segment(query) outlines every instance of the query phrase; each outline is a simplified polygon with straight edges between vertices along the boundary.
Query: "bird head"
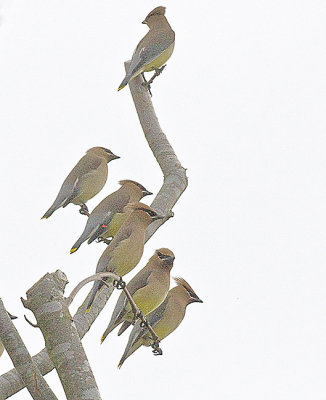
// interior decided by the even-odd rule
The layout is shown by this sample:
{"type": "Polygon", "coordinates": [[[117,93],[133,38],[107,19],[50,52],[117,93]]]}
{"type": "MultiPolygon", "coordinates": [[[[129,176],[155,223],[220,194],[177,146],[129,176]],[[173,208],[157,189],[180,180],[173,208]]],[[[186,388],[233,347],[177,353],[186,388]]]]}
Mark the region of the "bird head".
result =
{"type": "Polygon", "coordinates": [[[164,17],[166,8],[162,6],[159,6],[154,9],[147,15],[145,19],[142,23],[148,25],[148,21],[151,20],[149,19],[155,16],[162,15],[163,15],[164,17]]]}
{"type": "Polygon", "coordinates": [[[165,266],[163,267],[168,267],[172,268],[174,260],[175,260],[175,256],[173,252],[167,248],[161,248],[156,250],[154,255],[159,261],[160,265],[165,266]]]}
{"type": "Polygon", "coordinates": [[[108,162],[109,162],[115,159],[119,159],[120,157],[116,155],[111,151],[109,149],[102,147],[98,146],[96,147],[91,148],[85,153],[90,153],[98,156],[103,158],[108,162]]]}
{"type": "Polygon", "coordinates": [[[122,180],[118,182],[121,186],[125,186],[129,187],[133,190],[137,190],[139,193],[139,195],[140,199],[148,195],[152,195],[153,193],[149,191],[143,186],[139,183],[135,181],[131,180],[122,180]]]}
{"type": "Polygon", "coordinates": [[[132,213],[137,212],[143,220],[145,220],[148,224],[159,219],[163,219],[164,217],[163,216],[158,214],[154,209],[147,205],[143,203],[139,202],[134,202],[136,203],[130,203],[126,206],[124,207],[124,211],[126,212],[131,211],[132,213]]]}
{"type": "Polygon", "coordinates": [[[198,296],[189,284],[189,283],[182,278],[178,277],[176,278],[174,278],[174,279],[178,286],[183,288],[187,294],[188,295],[188,299],[187,303],[188,305],[195,302],[202,303],[204,302],[198,297],[198,296]]]}

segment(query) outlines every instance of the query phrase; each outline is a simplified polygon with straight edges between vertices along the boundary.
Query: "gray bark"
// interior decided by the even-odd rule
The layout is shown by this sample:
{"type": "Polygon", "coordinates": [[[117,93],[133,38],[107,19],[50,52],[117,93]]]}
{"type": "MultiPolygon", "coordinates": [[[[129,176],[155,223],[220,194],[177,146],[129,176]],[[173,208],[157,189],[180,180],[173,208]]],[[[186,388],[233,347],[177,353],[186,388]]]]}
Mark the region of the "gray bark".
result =
{"type": "Polygon", "coordinates": [[[27,299],[23,301],[24,306],[32,311],[45,340],[45,345],[50,358],[55,367],[68,400],[78,400],[82,399],[95,400],[101,400],[97,385],[79,336],[77,329],[70,314],[66,300],[63,295],[64,289],[68,281],[64,273],[59,270],[54,273],[47,274],[42,278],[27,291],[27,299]]]}
{"type": "MultiPolygon", "coordinates": [[[[1,299],[0,300],[0,338],[19,375],[23,385],[26,387],[34,400],[58,400],[48,385],[32,359],[18,332],[11,320],[5,308],[1,299]]],[[[0,399],[5,399],[6,393],[0,393],[0,399]]]]}
{"type": "MultiPolygon", "coordinates": [[[[156,221],[150,226],[146,233],[146,241],[150,238],[162,224],[168,220],[171,210],[180,197],[187,186],[187,180],[186,171],[180,163],[172,147],[168,141],[160,126],[149,94],[146,88],[142,86],[143,79],[139,75],[129,83],[129,86],[139,119],[146,139],[156,159],[163,174],[163,185],[151,205],[156,210],[161,214],[168,216],[164,220],[156,221]]],[[[105,286],[96,298],[89,313],[85,314],[86,307],[88,303],[88,296],[78,310],[74,317],[75,324],[81,339],[86,334],[112,294],[113,288],[109,289],[105,286]]],[[[24,386],[16,370],[12,370],[0,376],[0,393],[8,393],[7,398],[24,388],[24,386]]],[[[45,348],[32,358],[37,365],[43,376],[48,373],[54,368],[45,348]]]]}

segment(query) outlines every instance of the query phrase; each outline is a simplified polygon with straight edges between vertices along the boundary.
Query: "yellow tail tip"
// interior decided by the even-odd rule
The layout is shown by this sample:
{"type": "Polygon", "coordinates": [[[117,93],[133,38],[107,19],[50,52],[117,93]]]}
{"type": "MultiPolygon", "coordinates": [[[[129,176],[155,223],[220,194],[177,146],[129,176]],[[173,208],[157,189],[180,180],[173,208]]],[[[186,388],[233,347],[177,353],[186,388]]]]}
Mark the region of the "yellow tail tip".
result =
{"type": "Polygon", "coordinates": [[[101,345],[105,339],[103,335],[101,338],[101,345]]]}
{"type": "Polygon", "coordinates": [[[42,215],[41,220],[43,219],[47,219],[49,217],[43,216],[42,215]]]}
{"type": "Polygon", "coordinates": [[[122,363],[119,363],[117,367],[120,371],[122,364],[122,363]]]}
{"type": "Polygon", "coordinates": [[[126,88],[126,85],[122,86],[119,86],[118,91],[122,90],[125,86],[126,88]]]}
{"type": "Polygon", "coordinates": [[[89,313],[89,312],[91,308],[92,307],[88,307],[85,312],[85,314],[89,313]]]}
{"type": "Polygon", "coordinates": [[[70,250],[70,254],[72,254],[77,251],[77,248],[73,248],[70,250]]]}

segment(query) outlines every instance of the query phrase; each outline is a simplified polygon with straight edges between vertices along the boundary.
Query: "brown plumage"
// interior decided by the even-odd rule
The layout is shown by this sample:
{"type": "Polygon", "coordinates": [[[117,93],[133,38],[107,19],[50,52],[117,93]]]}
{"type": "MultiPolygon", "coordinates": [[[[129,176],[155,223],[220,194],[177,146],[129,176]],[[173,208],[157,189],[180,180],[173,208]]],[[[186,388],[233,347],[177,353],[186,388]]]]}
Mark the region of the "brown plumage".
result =
{"type": "Polygon", "coordinates": [[[133,202],[137,202],[147,195],[153,194],[147,190],[143,185],[131,180],[121,180],[120,182],[121,188],[109,195],[98,204],[90,214],[83,232],[80,237],[72,247],[69,253],[73,253],[88,239],[89,244],[99,237],[114,237],[117,232],[127,218],[130,213],[124,211],[125,206],[129,203],[133,202]]]}
{"type": "MultiPolygon", "coordinates": [[[[160,341],[162,340],[175,330],[180,324],[185,316],[186,308],[189,304],[196,302],[202,303],[202,301],[187,282],[182,278],[175,278],[177,286],[171,289],[162,304],[147,316],[147,320],[154,330],[160,341]]],[[[126,359],[141,346],[150,346],[153,341],[151,336],[146,327],[142,327],[138,321],[134,327],[129,337],[127,346],[118,366],[120,368],[126,359]]]]}
{"type": "Polygon", "coordinates": [[[125,77],[121,83],[118,89],[119,90],[123,89],[128,83],[132,79],[142,73],[152,71],[162,66],[171,56],[174,48],[175,38],[175,34],[168,22],[165,16],[165,7],[161,6],[157,7],[149,13],[143,22],[145,24],[149,27],[149,31],[138,44],[133,54],[132,59],[125,77]]]}
{"type": "MultiPolygon", "coordinates": [[[[127,288],[137,306],[144,315],[146,315],[158,307],[164,300],[168,292],[170,284],[170,272],[172,268],[175,257],[173,252],[166,248],[159,248],[149,260],[145,267],[136,274],[132,280],[128,283],[127,288]]],[[[134,319],[134,315],[129,302],[124,292],[122,292],[115,307],[109,324],[102,337],[101,342],[103,342],[109,333],[119,325],[123,323],[118,335],[122,334],[131,324],[134,319]]]]}
{"type": "Polygon", "coordinates": [[[49,218],[58,208],[66,206],[71,203],[78,205],[87,210],[86,202],[97,194],[102,189],[106,182],[108,173],[108,169],[107,164],[111,161],[120,157],[115,155],[109,150],[103,147],[93,147],[87,151],[85,156],[83,156],[72,170],[64,181],[54,202],[42,218],[43,219],[49,218]]]}
{"type": "MultiPolygon", "coordinates": [[[[130,203],[125,208],[126,212],[131,211],[131,213],[125,222],[114,237],[101,256],[98,262],[96,270],[97,273],[106,271],[113,272],[119,276],[123,276],[132,270],[137,265],[141,258],[144,250],[146,228],[154,221],[164,217],[159,215],[149,206],[142,203],[130,203]]],[[[89,310],[98,290],[103,284],[100,282],[95,282],[91,294],[87,310],[89,310]]]]}

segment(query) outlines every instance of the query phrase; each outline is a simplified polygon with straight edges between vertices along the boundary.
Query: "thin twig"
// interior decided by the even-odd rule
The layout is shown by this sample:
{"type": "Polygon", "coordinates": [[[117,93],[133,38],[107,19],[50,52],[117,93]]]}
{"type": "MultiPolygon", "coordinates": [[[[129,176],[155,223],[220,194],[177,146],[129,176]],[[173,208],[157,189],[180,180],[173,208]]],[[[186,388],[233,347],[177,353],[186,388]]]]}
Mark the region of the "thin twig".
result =
{"type": "Polygon", "coordinates": [[[159,353],[160,350],[158,346],[159,342],[158,337],[146,318],[136,304],[126,286],[126,283],[122,279],[122,278],[115,274],[110,272],[103,272],[95,274],[84,279],[74,288],[70,294],[66,299],[68,307],[72,302],[77,294],[86,284],[96,280],[102,281],[105,286],[108,286],[107,282],[102,278],[106,278],[110,277],[114,279],[113,285],[117,288],[123,290],[127,298],[131,305],[133,312],[135,316],[135,320],[140,319],[142,325],[147,327],[151,335],[153,340],[153,344],[159,353]]]}
{"type": "Polygon", "coordinates": [[[39,328],[38,324],[35,324],[30,321],[24,313],[24,317],[27,323],[31,325],[31,326],[35,328],[39,328]]]}
{"type": "Polygon", "coordinates": [[[46,399],[51,400],[57,400],[57,398],[50,388],[37,367],[36,363],[32,359],[28,351],[17,330],[11,320],[5,308],[1,299],[0,300],[0,338],[20,377],[30,394],[34,400],[42,400],[46,399]]]}

